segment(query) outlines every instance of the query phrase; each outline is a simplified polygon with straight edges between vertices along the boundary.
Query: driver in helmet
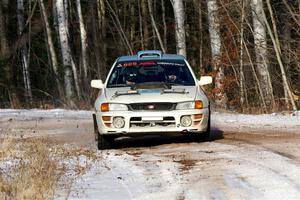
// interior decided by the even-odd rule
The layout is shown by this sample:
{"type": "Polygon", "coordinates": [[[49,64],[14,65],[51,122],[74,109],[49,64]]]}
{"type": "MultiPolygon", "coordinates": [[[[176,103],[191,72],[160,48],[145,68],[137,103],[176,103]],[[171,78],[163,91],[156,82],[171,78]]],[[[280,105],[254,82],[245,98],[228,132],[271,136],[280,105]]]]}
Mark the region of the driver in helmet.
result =
{"type": "Polygon", "coordinates": [[[137,74],[135,70],[133,69],[126,69],[125,76],[125,81],[126,85],[131,85],[129,86],[136,84],[137,78],[137,74]]]}
{"type": "Polygon", "coordinates": [[[178,78],[178,70],[176,68],[172,67],[168,68],[166,70],[167,81],[170,82],[175,83],[178,78]]]}

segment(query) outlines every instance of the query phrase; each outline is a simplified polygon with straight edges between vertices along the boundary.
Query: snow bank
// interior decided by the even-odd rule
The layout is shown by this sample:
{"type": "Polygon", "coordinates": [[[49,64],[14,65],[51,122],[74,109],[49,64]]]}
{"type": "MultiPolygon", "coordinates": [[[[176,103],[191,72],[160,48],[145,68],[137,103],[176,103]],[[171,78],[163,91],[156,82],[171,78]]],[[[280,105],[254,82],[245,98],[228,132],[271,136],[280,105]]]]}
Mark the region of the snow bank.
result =
{"type": "Polygon", "coordinates": [[[277,113],[258,115],[241,114],[233,113],[222,113],[216,112],[212,114],[212,124],[213,128],[225,131],[237,131],[241,132],[250,131],[250,132],[259,131],[286,132],[300,133],[300,111],[295,112],[286,114],[282,113],[277,113]]]}
{"type": "Polygon", "coordinates": [[[32,120],[43,118],[68,119],[84,119],[91,118],[92,114],[92,111],[76,110],[55,109],[48,110],[34,109],[0,109],[0,120],[6,120],[10,119],[21,120],[32,120]]]}

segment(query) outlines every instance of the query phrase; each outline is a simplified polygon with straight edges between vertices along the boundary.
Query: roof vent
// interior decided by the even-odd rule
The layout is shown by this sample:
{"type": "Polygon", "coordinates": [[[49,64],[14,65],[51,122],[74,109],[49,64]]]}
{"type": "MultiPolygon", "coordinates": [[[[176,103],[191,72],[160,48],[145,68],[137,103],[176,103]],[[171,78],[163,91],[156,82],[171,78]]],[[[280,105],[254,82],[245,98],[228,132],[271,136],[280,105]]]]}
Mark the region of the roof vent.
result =
{"type": "Polygon", "coordinates": [[[139,59],[142,58],[146,58],[150,57],[153,58],[157,57],[161,58],[162,56],[162,52],[158,50],[147,50],[143,51],[139,51],[137,54],[137,55],[139,59]]]}

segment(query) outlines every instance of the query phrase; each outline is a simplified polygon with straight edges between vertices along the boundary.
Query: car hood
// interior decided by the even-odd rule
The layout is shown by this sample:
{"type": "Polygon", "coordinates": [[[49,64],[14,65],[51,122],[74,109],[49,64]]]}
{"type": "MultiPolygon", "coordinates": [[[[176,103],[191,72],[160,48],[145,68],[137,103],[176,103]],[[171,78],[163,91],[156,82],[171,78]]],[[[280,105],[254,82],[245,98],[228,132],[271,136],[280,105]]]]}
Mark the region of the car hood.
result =
{"type": "Polygon", "coordinates": [[[195,86],[186,86],[182,87],[178,86],[173,86],[171,90],[168,91],[170,92],[163,92],[163,89],[144,89],[136,90],[136,94],[125,94],[131,89],[127,88],[106,88],[105,90],[105,94],[106,98],[109,103],[122,103],[126,104],[144,102],[175,102],[192,101],[195,99],[197,92],[197,87],[195,86]]]}

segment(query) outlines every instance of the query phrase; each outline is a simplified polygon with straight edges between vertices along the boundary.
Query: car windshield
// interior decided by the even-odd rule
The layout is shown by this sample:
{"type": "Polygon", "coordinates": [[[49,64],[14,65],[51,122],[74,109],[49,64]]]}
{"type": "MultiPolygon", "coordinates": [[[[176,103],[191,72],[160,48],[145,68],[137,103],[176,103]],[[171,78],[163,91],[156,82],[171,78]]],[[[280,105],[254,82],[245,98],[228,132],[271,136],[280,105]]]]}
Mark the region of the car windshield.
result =
{"type": "Polygon", "coordinates": [[[194,86],[195,82],[191,73],[185,62],[182,60],[162,60],[156,61],[150,60],[152,61],[137,61],[117,62],[109,78],[107,87],[129,87],[137,84],[160,83],[171,85],[175,85],[194,86]]]}

